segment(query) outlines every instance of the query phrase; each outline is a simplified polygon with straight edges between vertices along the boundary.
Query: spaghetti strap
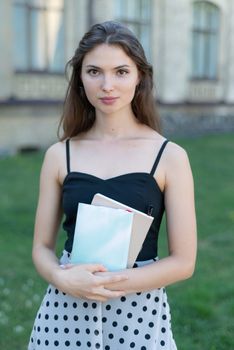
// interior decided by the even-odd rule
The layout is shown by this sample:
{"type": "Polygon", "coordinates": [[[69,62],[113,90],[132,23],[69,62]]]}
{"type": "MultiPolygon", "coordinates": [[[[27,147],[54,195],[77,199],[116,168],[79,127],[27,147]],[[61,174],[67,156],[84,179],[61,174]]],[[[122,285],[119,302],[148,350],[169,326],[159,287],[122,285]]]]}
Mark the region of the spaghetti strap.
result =
{"type": "Polygon", "coordinates": [[[66,157],[67,169],[67,173],[70,173],[70,141],[68,138],[66,141],[66,157]]]}
{"type": "Polygon", "coordinates": [[[157,166],[159,162],[164,149],[166,145],[166,144],[170,141],[166,139],[163,143],[158,153],[155,161],[151,170],[150,174],[153,175],[155,173],[157,166]]]}

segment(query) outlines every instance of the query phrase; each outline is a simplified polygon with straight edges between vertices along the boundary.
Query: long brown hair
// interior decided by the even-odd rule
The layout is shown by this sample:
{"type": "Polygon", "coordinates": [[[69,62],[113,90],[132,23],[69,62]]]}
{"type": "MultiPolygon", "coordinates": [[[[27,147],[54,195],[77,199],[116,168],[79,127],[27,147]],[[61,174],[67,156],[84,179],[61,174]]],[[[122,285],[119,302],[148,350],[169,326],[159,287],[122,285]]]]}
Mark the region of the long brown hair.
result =
{"type": "Polygon", "coordinates": [[[103,23],[93,25],[89,31],[83,36],[75,53],[71,60],[66,64],[66,74],[68,74],[68,68],[71,66],[72,70],[64,103],[63,113],[59,124],[58,135],[61,141],[71,137],[75,136],[81,132],[89,130],[92,126],[95,120],[95,109],[88,100],[85,94],[81,78],[81,73],[82,63],[85,55],[98,45],[103,44],[113,45],[121,47],[124,51],[135,63],[140,74],[140,83],[137,85],[134,97],[131,103],[133,112],[136,117],[140,122],[149,126],[155,130],[160,132],[160,125],[159,118],[153,94],[153,68],[148,62],[145,55],[143,47],[133,33],[126,27],[120,23],[113,21],[108,21],[103,23]],[[62,126],[63,134],[60,138],[59,133],[62,126]]]}

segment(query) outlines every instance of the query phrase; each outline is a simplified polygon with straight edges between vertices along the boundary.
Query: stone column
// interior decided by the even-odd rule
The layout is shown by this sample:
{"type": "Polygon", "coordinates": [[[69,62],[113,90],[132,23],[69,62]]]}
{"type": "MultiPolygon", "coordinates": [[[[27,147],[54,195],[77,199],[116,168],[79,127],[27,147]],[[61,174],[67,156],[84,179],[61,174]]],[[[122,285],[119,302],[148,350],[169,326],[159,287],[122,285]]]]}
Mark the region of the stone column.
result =
{"type": "Polygon", "coordinates": [[[154,73],[154,77],[155,95],[156,99],[160,100],[163,99],[164,83],[164,63],[163,65],[165,54],[165,0],[156,0],[152,2],[151,23],[152,23],[151,30],[152,30],[151,37],[151,64],[153,65],[154,73]]]}
{"type": "Polygon", "coordinates": [[[11,96],[12,85],[13,73],[14,69],[13,64],[13,35],[12,31],[13,25],[13,21],[12,16],[13,18],[12,9],[13,5],[12,1],[2,0],[0,3],[0,50],[1,54],[0,65],[0,101],[3,101],[7,99],[11,96]]]}
{"type": "Polygon", "coordinates": [[[93,6],[93,16],[94,23],[105,22],[103,21],[112,20],[114,17],[114,1],[108,0],[97,0],[99,1],[94,1],[93,6]]]}
{"type": "Polygon", "coordinates": [[[224,101],[228,103],[234,103],[234,1],[232,0],[229,4],[229,10],[227,14],[228,26],[227,30],[226,53],[226,71],[225,82],[224,97],[224,101]]]}
{"type": "Polygon", "coordinates": [[[160,16],[157,16],[158,20],[156,27],[156,31],[158,31],[158,48],[157,46],[157,41],[155,45],[158,52],[156,55],[157,59],[157,67],[159,78],[159,96],[161,101],[167,103],[184,102],[187,96],[187,80],[189,76],[191,48],[191,22],[192,18],[190,2],[187,0],[176,1],[166,0],[158,0],[158,9],[160,12],[160,16]]]}
{"type": "Polygon", "coordinates": [[[83,0],[70,0],[65,2],[65,33],[66,37],[65,39],[66,61],[73,56],[74,52],[78,45],[81,38],[88,28],[88,14],[89,8],[88,10],[89,1],[83,0]]]}

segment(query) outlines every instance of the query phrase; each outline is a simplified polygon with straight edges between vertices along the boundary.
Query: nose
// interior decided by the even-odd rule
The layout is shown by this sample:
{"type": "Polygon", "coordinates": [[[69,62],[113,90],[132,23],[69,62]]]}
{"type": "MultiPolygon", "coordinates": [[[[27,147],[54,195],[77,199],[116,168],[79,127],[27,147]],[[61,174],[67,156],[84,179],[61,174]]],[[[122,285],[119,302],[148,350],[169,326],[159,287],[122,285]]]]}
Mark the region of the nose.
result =
{"type": "Polygon", "coordinates": [[[113,91],[114,87],[113,86],[113,82],[112,77],[108,75],[108,77],[106,74],[104,77],[103,75],[103,80],[102,82],[101,89],[106,92],[110,92],[113,91]]]}

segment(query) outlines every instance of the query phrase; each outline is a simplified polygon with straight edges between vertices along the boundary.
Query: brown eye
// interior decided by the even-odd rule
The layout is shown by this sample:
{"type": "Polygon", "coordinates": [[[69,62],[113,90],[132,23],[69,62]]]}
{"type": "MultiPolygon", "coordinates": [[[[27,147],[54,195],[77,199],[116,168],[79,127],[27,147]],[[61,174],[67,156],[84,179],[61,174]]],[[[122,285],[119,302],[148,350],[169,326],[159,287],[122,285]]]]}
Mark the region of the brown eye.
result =
{"type": "Polygon", "coordinates": [[[121,70],[117,70],[119,71],[117,72],[119,76],[124,76],[128,74],[129,72],[127,70],[119,69],[121,70]]]}
{"type": "Polygon", "coordinates": [[[99,72],[99,71],[95,69],[91,69],[86,72],[92,76],[97,76],[99,72]]]}

